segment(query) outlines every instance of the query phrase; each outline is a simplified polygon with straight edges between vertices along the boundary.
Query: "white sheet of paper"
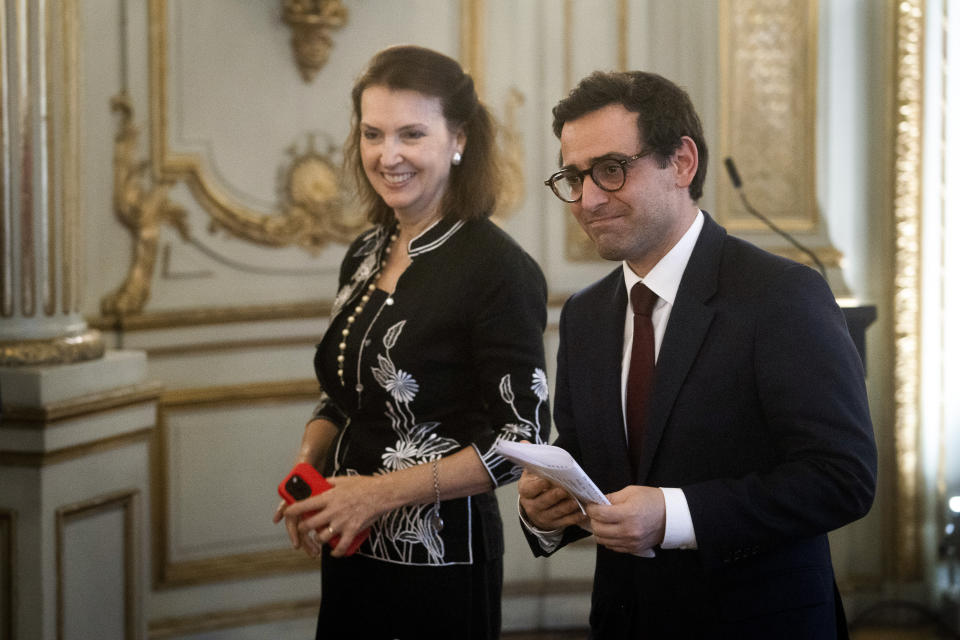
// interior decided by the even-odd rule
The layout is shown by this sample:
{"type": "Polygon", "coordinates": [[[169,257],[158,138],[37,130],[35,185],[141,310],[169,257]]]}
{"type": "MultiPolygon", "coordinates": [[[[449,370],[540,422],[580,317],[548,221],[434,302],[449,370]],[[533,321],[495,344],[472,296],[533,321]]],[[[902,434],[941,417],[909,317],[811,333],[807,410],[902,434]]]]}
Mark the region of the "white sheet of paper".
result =
{"type": "Polygon", "coordinates": [[[566,450],[552,445],[525,443],[503,440],[499,440],[494,449],[501,455],[528,470],[561,486],[577,499],[581,509],[585,512],[584,505],[589,503],[610,504],[606,497],[566,450]]]}
{"type": "MultiPolygon", "coordinates": [[[[499,439],[494,448],[499,454],[530,471],[566,489],[577,501],[582,512],[585,513],[585,504],[594,503],[609,505],[609,501],[592,480],[566,450],[552,445],[514,442],[499,439]]],[[[651,558],[656,556],[652,548],[634,555],[651,558]]]]}

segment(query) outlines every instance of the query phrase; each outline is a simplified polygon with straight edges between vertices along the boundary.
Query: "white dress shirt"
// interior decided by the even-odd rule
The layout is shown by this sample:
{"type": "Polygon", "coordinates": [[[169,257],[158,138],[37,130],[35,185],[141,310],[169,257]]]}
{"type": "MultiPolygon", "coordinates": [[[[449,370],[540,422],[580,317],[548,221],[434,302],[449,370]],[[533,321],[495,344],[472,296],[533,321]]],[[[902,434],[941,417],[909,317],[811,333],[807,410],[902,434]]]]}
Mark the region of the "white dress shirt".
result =
{"type": "MultiPolygon", "coordinates": [[[[703,226],[703,212],[699,212],[687,231],[668,253],[642,279],[623,261],[622,266],[627,293],[640,280],[659,297],[651,314],[654,334],[655,361],[659,354],[661,344],[683,274],[703,226]]],[[[665,502],[665,534],[661,549],[697,549],[697,543],[687,502],[682,489],[661,487],[665,502]]],[[[621,408],[626,426],[626,391],[633,337],[633,314],[628,295],[624,315],[624,333],[621,375],[621,408]]],[[[543,549],[548,552],[556,548],[562,536],[562,531],[541,531],[532,526],[520,509],[520,516],[523,523],[538,538],[543,549]]]]}

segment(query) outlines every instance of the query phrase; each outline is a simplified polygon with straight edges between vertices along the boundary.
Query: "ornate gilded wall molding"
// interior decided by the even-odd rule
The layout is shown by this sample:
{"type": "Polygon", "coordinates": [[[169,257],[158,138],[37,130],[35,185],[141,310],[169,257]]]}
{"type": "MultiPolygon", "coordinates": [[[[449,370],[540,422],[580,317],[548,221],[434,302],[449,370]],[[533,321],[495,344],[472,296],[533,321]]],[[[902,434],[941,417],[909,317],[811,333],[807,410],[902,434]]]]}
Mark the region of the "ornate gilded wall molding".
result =
{"type": "Polygon", "coordinates": [[[288,150],[289,164],[280,168],[280,192],[281,214],[230,217],[226,223],[229,231],[260,244],[280,246],[297,245],[316,252],[331,241],[346,243],[352,240],[367,223],[364,217],[349,208],[340,163],[334,160],[340,150],[329,143],[323,153],[316,148],[316,137],[310,135],[305,149],[301,150],[293,146],[288,150]]]}
{"type": "Polygon", "coordinates": [[[291,42],[297,66],[305,82],[310,82],[326,62],[333,44],[329,32],[346,24],[349,11],[337,0],[283,0],[283,20],[293,31],[291,42]]]}
{"type": "MultiPolygon", "coordinates": [[[[289,163],[280,169],[279,195],[282,206],[282,214],[265,214],[231,210],[213,205],[209,210],[214,214],[210,226],[263,245],[282,246],[298,245],[314,251],[332,240],[346,242],[353,238],[366,223],[362,217],[347,211],[339,166],[330,158],[336,150],[329,148],[325,153],[317,150],[312,136],[303,150],[292,147],[288,150],[289,163]]],[[[160,230],[163,225],[172,226],[186,243],[192,239],[184,208],[170,202],[166,195],[176,178],[162,178],[151,186],[146,179],[146,163],[136,161],[137,129],[133,124],[133,110],[128,97],[121,95],[112,100],[112,109],[122,115],[114,146],[114,207],[119,220],[128,228],[135,241],[133,262],[123,284],[101,300],[101,313],[110,320],[106,323],[113,326],[123,318],[142,312],[148,299],[157,262],[160,230]]]]}
{"type": "Polygon", "coordinates": [[[259,212],[244,206],[229,196],[224,188],[209,172],[203,159],[197,155],[170,152],[167,142],[167,45],[166,30],[167,0],[150,0],[150,56],[153,168],[159,180],[173,182],[184,181],[200,204],[214,219],[216,227],[254,243],[269,247],[299,246],[314,252],[330,241],[344,242],[352,239],[366,223],[344,209],[344,189],[340,180],[340,170],[327,153],[319,153],[310,142],[307,151],[303,152],[285,170],[289,196],[280,212],[259,212]]]}
{"type": "MultiPolygon", "coordinates": [[[[816,107],[818,2],[812,0],[721,0],[719,18],[720,106],[720,140],[712,165],[719,168],[722,157],[731,156],[749,189],[752,204],[782,228],[792,231],[816,231],[818,221],[815,178],[816,161],[816,107]]],[[[731,230],[766,230],[765,225],[745,211],[725,175],[718,171],[713,174],[718,182],[717,219],[731,230]]]]}
{"type": "Polygon", "coordinates": [[[895,92],[893,108],[893,213],[895,234],[893,300],[894,348],[894,439],[896,470],[894,553],[894,576],[901,580],[922,579],[921,504],[919,480],[920,350],[920,286],[921,256],[920,241],[922,201],[923,59],[925,0],[889,0],[895,16],[895,92]]]}
{"type": "Polygon", "coordinates": [[[121,115],[119,129],[114,141],[114,172],[113,201],[115,212],[121,222],[131,233],[135,241],[133,262],[124,282],[119,289],[101,299],[101,313],[106,316],[121,317],[142,311],[148,298],[157,257],[160,228],[164,223],[173,225],[185,239],[189,239],[184,210],[167,199],[167,192],[172,185],[168,182],[160,182],[154,185],[145,184],[144,176],[146,164],[135,160],[138,131],[133,124],[133,109],[126,95],[120,94],[111,101],[111,108],[121,115]]]}
{"type": "MultiPolygon", "coordinates": [[[[132,147],[135,133],[126,115],[115,148],[115,189],[118,213],[135,238],[136,256],[125,283],[101,302],[101,311],[106,316],[120,317],[140,312],[146,303],[156,262],[159,229],[164,224],[172,224],[186,241],[192,241],[183,209],[172,205],[165,198],[166,191],[181,180],[188,186],[199,204],[212,218],[211,229],[224,231],[257,244],[270,247],[300,246],[314,253],[329,242],[348,242],[367,224],[346,207],[339,165],[332,160],[332,149],[318,151],[311,139],[304,151],[292,150],[289,164],[281,168],[280,212],[254,211],[236,202],[208,171],[202,158],[195,155],[170,152],[167,143],[167,0],[150,0],[150,78],[152,170],[154,187],[148,188],[139,184],[145,167],[132,161],[132,147]]],[[[123,97],[114,104],[114,110],[130,111],[130,104],[123,97]]],[[[334,2],[319,9],[328,17],[338,14],[334,2]]]]}
{"type": "MultiPolygon", "coordinates": [[[[280,211],[264,212],[253,210],[237,202],[208,170],[203,159],[196,155],[172,152],[167,145],[167,0],[149,0],[149,55],[152,188],[142,184],[144,166],[133,161],[132,150],[136,134],[126,113],[115,146],[115,191],[118,215],[134,236],[136,248],[133,264],[122,286],[101,301],[101,310],[107,324],[141,312],[147,302],[158,253],[158,234],[162,224],[174,225],[186,242],[192,241],[183,209],[170,203],[164,195],[177,182],[185,182],[201,207],[213,218],[210,227],[266,247],[298,246],[315,253],[330,242],[348,243],[367,223],[348,207],[339,163],[333,161],[335,149],[318,150],[312,137],[303,151],[292,147],[290,163],[280,167],[280,211]]],[[[484,63],[482,59],[484,0],[461,0],[461,56],[475,77],[480,94],[483,90],[484,63]]],[[[313,9],[329,23],[346,19],[346,10],[336,2],[301,2],[284,2],[289,15],[313,9]]],[[[522,163],[523,151],[517,130],[507,130],[507,164],[522,163]]],[[[523,199],[522,187],[506,193],[502,216],[523,199]]],[[[512,94],[507,106],[509,121],[522,98],[512,94]]],[[[124,98],[113,108],[125,112],[131,108],[124,98]]]]}

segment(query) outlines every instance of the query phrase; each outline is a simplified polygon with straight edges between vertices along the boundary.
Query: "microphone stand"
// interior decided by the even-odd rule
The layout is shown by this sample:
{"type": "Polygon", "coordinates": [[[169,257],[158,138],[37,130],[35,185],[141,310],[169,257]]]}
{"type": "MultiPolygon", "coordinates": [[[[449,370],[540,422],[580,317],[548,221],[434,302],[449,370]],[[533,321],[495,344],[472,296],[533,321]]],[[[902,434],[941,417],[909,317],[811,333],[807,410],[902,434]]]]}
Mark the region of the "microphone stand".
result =
{"type": "Polygon", "coordinates": [[[827,280],[827,275],[825,267],[815,253],[800,243],[790,234],[783,230],[761,213],[751,206],[741,188],[742,184],[738,173],[731,157],[726,157],[724,162],[732,184],[737,192],[744,206],[749,213],[760,220],[771,229],[787,240],[795,247],[803,253],[811,258],[825,280],[827,280]]]}
{"type": "MultiPolygon", "coordinates": [[[[866,344],[865,333],[866,329],[877,317],[876,305],[851,307],[841,307],[847,326],[848,330],[860,357],[866,371],[866,344]]],[[[818,268],[825,281],[829,283],[825,267],[815,254],[752,207],[747,200],[741,188],[741,181],[732,159],[728,157],[723,160],[732,183],[748,212],[760,220],[802,252],[811,258],[818,268]]]]}

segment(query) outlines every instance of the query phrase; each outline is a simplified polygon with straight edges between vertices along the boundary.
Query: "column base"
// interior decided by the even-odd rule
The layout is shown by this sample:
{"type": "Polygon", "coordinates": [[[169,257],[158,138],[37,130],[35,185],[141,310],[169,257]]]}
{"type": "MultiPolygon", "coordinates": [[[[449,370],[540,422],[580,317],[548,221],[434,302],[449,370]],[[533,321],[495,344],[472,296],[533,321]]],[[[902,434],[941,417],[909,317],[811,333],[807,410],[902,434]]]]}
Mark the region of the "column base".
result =
{"type": "Polygon", "coordinates": [[[98,359],[104,355],[105,347],[101,333],[95,329],[88,329],[75,334],[47,339],[0,343],[0,366],[46,365],[65,364],[98,359]]]}

